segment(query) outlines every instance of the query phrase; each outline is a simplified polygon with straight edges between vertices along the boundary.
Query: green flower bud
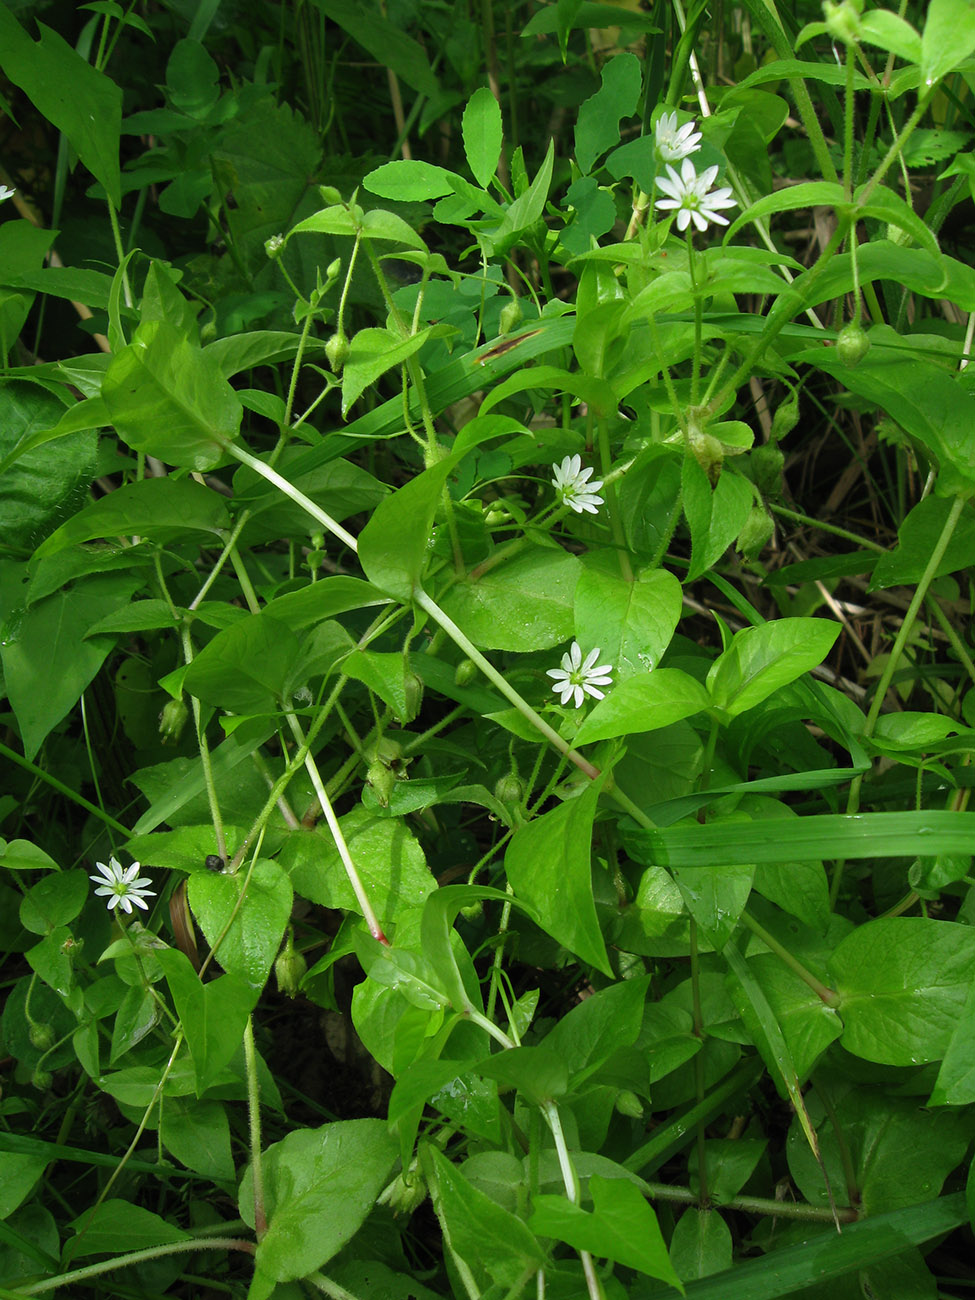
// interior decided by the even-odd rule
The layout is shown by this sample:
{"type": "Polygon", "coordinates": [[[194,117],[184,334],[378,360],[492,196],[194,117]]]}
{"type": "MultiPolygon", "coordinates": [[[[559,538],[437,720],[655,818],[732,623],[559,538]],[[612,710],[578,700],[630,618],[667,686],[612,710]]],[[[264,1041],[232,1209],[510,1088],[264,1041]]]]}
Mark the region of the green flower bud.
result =
{"type": "Polygon", "coordinates": [[[274,969],[278,990],[293,1000],[299,990],[302,979],[307,970],[307,962],[302,954],[294,948],[293,931],[289,928],[285,944],[275,962],[274,969]]]}
{"type": "Polygon", "coordinates": [[[53,1081],[53,1076],[51,1072],[44,1069],[39,1068],[34,1070],[31,1079],[31,1083],[33,1087],[42,1092],[46,1092],[51,1088],[53,1081]]]}
{"type": "Polygon", "coordinates": [[[350,351],[350,343],[343,332],[335,332],[325,345],[326,356],[333,373],[337,375],[341,373],[350,351]]]}
{"type": "Polygon", "coordinates": [[[471,903],[461,907],[459,911],[460,916],[467,922],[472,923],[480,919],[483,913],[483,900],[478,899],[471,903]]]}
{"type": "Polygon", "coordinates": [[[638,1120],[644,1118],[644,1107],[638,1096],[632,1090],[619,1090],[615,1103],[615,1109],[622,1115],[638,1120]]]}
{"type": "Polygon", "coordinates": [[[403,765],[404,748],[401,742],[389,736],[384,735],[369,750],[367,756],[371,761],[377,761],[389,768],[397,768],[403,765]]]}
{"type": "Polygon", "coordinates": [[[187,706],[182,698],[169,700],[160,714],[159,721],[159,730],[162,745],[178,743],[189,715],[189,711],[187,706]]]}
{"type": "Polygon", "coordinates": [[[217,329],[215,321],[209,320],[203,323],[200,328],[200,344],[205,345],[215,340],[217,336],[217,329]]]}
{"type": "Polygon", "coordinates": [[[274,260],[279,257],[285,245],[286,241],[284,235],[278,234],[265,241],[265,251],[268,258],[274,260]]]}
{"type": "Polygon", "coordinates": [[[331,206],[334,206],[342,203],[342,196],[340,192],[335,186],[323,185],[318,187],[319,193],[323,202],[331,206]]]}
{"type": "Polygon", "coordinates": [[[393,770],[383,762],[376,760],[368,766],[366,774],[366,781],[372,789],[380,806],[385,808],[389,805],[389,800],[396,783],[396,776],[393,770]]]}
{"type": "Polygon", "coordinates": [[[774,528],[773,520],[762,506],[754,505],[737,539],[737,548],[748,561],[756,559],[772,535],[774,528]]]}
{"type": "Polygon", "coordinates": [[[780,448],[770,442],[753,448],[749,455],[749,462],[755,484],[764,496],[778,496],[781,492],[781,482],[785,456],[780,448]]]}
{"type": "Polygon", "coordinates": [[[421,707],[424,691],[423,681],[412,670],[407,667],[404,676],[405,712],[403,719],[404,724],[410,722],[417,717],[421,707]]]}
{"type": "Polygon", "coordinates": [[[509,772],[497,781],[494,790],[494,794],[498,801],[506,806],[519,805],[523,801],[525,793],[525,787],[523,782],[517,774],[509,772]]]}
{"type": "Polygon", "coordinates": [[[419,1172],[414,1170],[410,1174],[408,1178],[401,1173],[394,1179],[384,1197],[395,1217],[402,1215],[411,1215],[422,1203],[428,1194],[426,1184],[419,1172]]]}
{"type": "Polygon", "coordinates": [[[842,0],[838,3],[834,3],[830,0],[824,0],[823,8],[826,29],[832,40],[849,45],[859,42],[862,29],[860,18],[863,8],[863,0],[842,0]]]}
{"type": "Polygon", "coordinates": [[[503,336],[520,323],[523,318],[523,312],[519,298],[513,296],[501,311],[499,326],[499,333],[503,336]]]}
{"type": "Polygon", "coordinates": [[[329,265],[326,270],[326,277],[328,281],[333,281],[338,278],[342,270],[342,262],[340,258],[335,258],[329,265]]]}
{"type": "Polygon", "coordinates": [[[836,343],[836,352],[839,359],[844,365],[855,366],[861,361],[869,350],[871,345],[869,337],[865,330],[857,322],[849,322],[839,333],[836,343]]]}
{"type": "Polygon", "coordinates": [[[779,406],[774,414],[769,439],[770,443],[777,443],[795,428],[799,419],[798,395],[794,391],[789,394],[788,399],[779,406]]]}
{"type": "Polygon", "coordinates": [[[455,670],[454,680],[456,686],[465,686],[471,683],[477,675],[478,671],[477,665],[470,658],[465,658],[458,663],[455,670]]]}
{"type": "Polygon", "coordinates": [[[29,1042],[39,1051],[46,1052],[54,1045],[55,1037],[53,1028],[49,1023],[35,1022],[29,1027],[29,1042]]]}

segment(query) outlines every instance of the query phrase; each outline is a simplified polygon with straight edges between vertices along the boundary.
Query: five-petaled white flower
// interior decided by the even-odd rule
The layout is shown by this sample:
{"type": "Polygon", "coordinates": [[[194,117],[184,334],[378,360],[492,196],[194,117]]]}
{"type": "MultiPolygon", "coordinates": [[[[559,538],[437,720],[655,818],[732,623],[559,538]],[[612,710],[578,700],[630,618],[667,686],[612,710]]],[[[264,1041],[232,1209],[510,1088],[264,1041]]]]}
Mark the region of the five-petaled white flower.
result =
{"type": "Polygon", "coordinates": [[[581,649],[577,641],[573,641],[569,651],[562,656],[562,669],[547,670],[547,675],[555,680],[554,691],[562,696],[560,702],[564,705],[574,698],[575,708],[582,705],[586,694],[598,699],[604,699],[604,692],[597,688],[612,685],[610,664],[595,665],[600,653],[600,648],[593,649],[583,661],[581,649]]]}
{"type": "Polygon", "coordinates": [[[0,185],[0,203],[12,197],[16,192],[16,188],[11,188],[5,185],[0,185]]]}
{"type": "Polygon", "coordinates": [[[698,150],[702,137],[700,133],[695,131],[696,124],[693,120],[679,127],[676,112],[668,114],[664,114],[658,119],[655,129],[655,147],[658,158],[665,163],[679,162],[698,150]]]}
{"type": "Polygon", "coordinates": [[[140,862],[135,862],[125,870],[113,855],[108,865],[98,862],[94,865],[102,875],[92,875],[88,878],[100,886],[94,890],[96,895],[108,897],[107,906],[110,911],[117,906],[128,914],[132,913],[132,903],[144,910],[149,910],[145,898],[155,896],[155,892],[147,888],[152,882],[148,877],[139,878],[140,862]]]}
{"type": "Polygon", "coordinates": [[[604,499],[596,493],[603,486],[602,479],[592,482],[588,481],[594,470],[590,467],[582,469],[581,455],[565,456],[560,465],[554,467],[553,485],[561,502],[580,514],[585,511],[596,514],[604,499]]]}
{"type": "Polygon", "coordinates": [[[705,231],[709,220],[723,225],[728,225],[728,219],[721,215],[718,209],[736,206],[736,202],[731,197],[731,189],[726,187],[707,193],[718,174],[718,166],[708,168],[698,176],[693,162],[689,159],[684,159],[679,177],[673,167],[667,166],[667,177],[657,179],[658,188],[670,197],[656,200],[656,208],[663,210],[676,210],[676,223],[679,231],[685,231],[692,220],[699,231],[705,231]]]}

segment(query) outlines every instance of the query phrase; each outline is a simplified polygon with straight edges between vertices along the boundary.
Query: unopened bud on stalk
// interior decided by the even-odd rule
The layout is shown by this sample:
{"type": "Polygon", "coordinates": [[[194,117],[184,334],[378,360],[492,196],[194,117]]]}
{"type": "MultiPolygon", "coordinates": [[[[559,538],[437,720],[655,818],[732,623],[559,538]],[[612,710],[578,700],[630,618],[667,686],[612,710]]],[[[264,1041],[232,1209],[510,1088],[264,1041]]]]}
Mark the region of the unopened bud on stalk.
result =
{"type": "Polygon", "coordinates": [[[840,332],[837,338],[836,347],[837,356],[843,364],[853,367],[863,360],[871,345],[869,336],[858,322],[849,322],[840,332]]]}
{"type": "Polygon", "coordinates": [[[343,332],[335,332],[325,345],[326,356],[334,374],[339,375],[342,370],[350,352],[350,343],[343,332]]]}
{"type": "Polygon", "coordinates": [[[285,944],[275,961],[274,970],[279,991],[293,1000],[299,990],[302,979],[307,970],[307,963],[303,955],[294,948],[293,931],[289,928],[285,944]]]}
{"type": "Polygon", "coordinates": [[[267,257],[273,260],[279,257],[285,245],[286,241],[284,235],[278,234],[265,241],[265,250],[267,257]]]}
{"type": "Polygon", "coordinates": [[[161,712],[159,720],[159,729],[162,745],[176,744],[179,740],[188,718],[189,710],[182,698],[169,700],[161,712]]]}

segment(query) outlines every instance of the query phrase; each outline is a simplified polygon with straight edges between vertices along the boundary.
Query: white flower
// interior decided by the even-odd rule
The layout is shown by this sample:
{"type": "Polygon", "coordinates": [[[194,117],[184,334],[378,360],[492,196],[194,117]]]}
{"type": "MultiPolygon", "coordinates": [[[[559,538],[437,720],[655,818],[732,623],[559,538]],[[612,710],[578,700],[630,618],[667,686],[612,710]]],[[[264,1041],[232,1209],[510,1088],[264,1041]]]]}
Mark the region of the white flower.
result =
{"type": "Polygon", "coordinates": [[[676,223],[679,231],[685,231],[692,220],[699,231],[705,231],[709,220],[724,225],[728,224],[727,219],[719,213],[718,209],[736,206],[728,187],[718,189],[709,194],[708,189],[718,175],[718,166],[709,167],[699,177],[691,159],[685,159],[682,164],[680,177],[671,165],[667,167],[667,177],[657,179],[658,188],[670,197],[656,200],[656,208],[663,210],[677,210],[676,223]]]}
{"type": "Polygon", "coordinates": [[[101,875],[92,875],[88,878],[100,886],[94,890],[96,895],[108,897],[107,907],[110,910],[118,906],[128,914],[132,913],[132,903],[145,910],[149,910],[145,898],[155,896],[155,892],[145,887],[152,883],[150,878],[137,878],[140,867],[139,862],[135,862],[125,870],[113,855],[107,865],[99,862],[95,864],[101,875]]]}
{"type": "Polygon", "coordinates": [[[564,705],[574,698],[575,708],[582,705],[586,694],[598,699],[604,698],[604,692],[597,687],[611,685],[611,664],[595,665],[601,651],[598,647],[591,651],[583,661],[581,649],[577,641],[573,641],[570,650],[561,657],[562,669],[547,670],[547,675],[555,680],[554,691],[562,696],[560,702],[564,705]]]}
{"type": "Polygon", "coordinates": [[[665,163],[669,163],[681,161],[698,150],[702,137],[700,133],[695,131],[696,124],[693,120],[679,127],[676,112],[662,115],[655,125],[655,145],[658,158],[665,163]]]}
{"type": "Polygon", "coordinates": [[[596,514],[604,499],[596,494],[603,485],[601,480],[593,482],[588,481],[594,470],[590,467],[582,470],[581,455],[566,456],[559,466],[555,466],[552,483],[561,502],[580,514],[584,511],[596,514]]]}
{"type": "Polygon", "coordinates": [[[0,185],[0,203],[12,197],[16,193],[16,189],[8,187],[5,185],[0,185]]]}

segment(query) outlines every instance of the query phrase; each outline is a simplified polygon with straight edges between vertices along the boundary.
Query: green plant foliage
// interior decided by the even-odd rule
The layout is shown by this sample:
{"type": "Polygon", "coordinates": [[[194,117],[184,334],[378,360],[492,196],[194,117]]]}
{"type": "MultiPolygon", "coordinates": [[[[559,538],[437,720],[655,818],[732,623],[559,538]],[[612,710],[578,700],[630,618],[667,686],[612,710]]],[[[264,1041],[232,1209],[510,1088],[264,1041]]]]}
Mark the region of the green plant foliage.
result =
{"type": "Polygon", "coordinates": [[[67,1292],[148,1300],[210,1292],[238,1300],[524,1300],[950,1298],[968,1293],[975,1204],[975,882],[972,453],[972,8],[968,0],[811,6],[308,0],[127,6],[99,0],[87,6],[0,5],[0,106],[6,115],[0,197],[0,944],[6,974],[0,1011],[0,1290],[4,1300],[67,1292]]]}

